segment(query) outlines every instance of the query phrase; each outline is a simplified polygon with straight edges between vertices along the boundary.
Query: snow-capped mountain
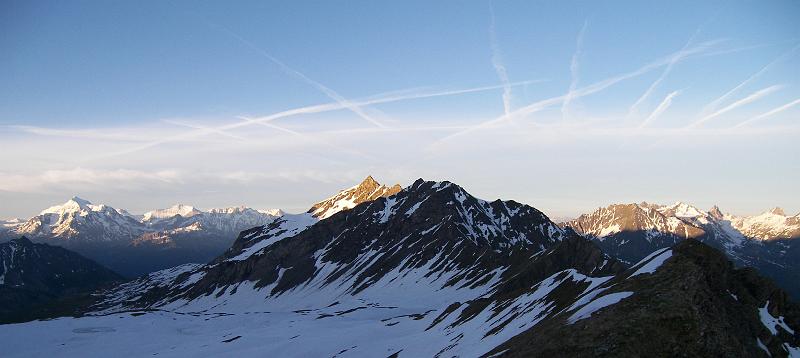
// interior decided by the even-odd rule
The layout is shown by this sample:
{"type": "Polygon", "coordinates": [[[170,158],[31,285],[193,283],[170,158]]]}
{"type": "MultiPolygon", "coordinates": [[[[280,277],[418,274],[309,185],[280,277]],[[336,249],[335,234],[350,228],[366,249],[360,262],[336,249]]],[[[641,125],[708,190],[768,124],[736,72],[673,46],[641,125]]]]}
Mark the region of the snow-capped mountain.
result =
{"type": "Polygon", "coordinates": [[[300,214],[285,214],[271,223],[262,227],[255,227],[244,234],[240,235],[226,254],[244,258],[284,238],[292,237],[320,220],[325,219],[335,214],[352,208],[359,204],[396,194],[402,189],[399,184],[389,187],[381,184],[374,180],[372,176],[368,176],[360,184],[344,190],[331,197],[314,204],[307,212],[300,214]]]}
{"type": "Polygon", "coordinates": [[[188,205],[179,204],[169,208],[151,211],[139,216],[105,205],[96,205],[84,199],[73,197],[64,204],[51,207],[23,223],[15,222],[4,223],[6,237],[26,236],[37,242],[44,242],[65,247],[80,253],[105,265],[127,276],[134,276],[188,262],[206,262],[227,249],[240,231],[272,222],[283,213],[279,210],[260,211],[245,207],[220,208],[203,211],[188,205]]]}
{"type": "Polygon", "coordinates": [[[12,233],[20,226],[24,224],[26,220],[18,218],[13,218],[11,219],[0,219],[0,239],[8,236],[12,233]]]}
{"type": "Polygon", "coordinates": [[[800,238],[800,218],[796,216],[786,216],[781,209],[774,209],[756,216],[742,217],[724,213],[716,206],[707,212],[685,203],[679,202],[672,205],[636,204],[615,204],[581,216],[576,219],[562,224],[595,241],[605,252],[625,262],[635,262],[658,249],[668,247],[688,238],[695,238],[723,251],[736,263],[742,266],[754,266],[780,284],[793,295],[800,296],[800,266],[798,262],[800,241],[793,239],[800,238]]]}
{"type": "MultiPolygon", "coordinates": [[[[243,232],[232,249],[207,265],[185,265],[154,273],[104,292],[83,318],[35,322],[13,327],[0,326],[0,342],[45,332],[50,339],[34,348],[41,354],[106,355],[118,351],[129,355],[346,356],[436,357],[466,356],[670,356],[685,352],[690,356],[781,356],[799,349],[800,310],[783,292],[748,269],[734,269],[721,253],[694,240],[684,240],[670,249],[659,250],[629,268],[605,254],[590,241],[555,224],[535,208],[511,201],[482,201],[453,183],[417,181],[394,195],[376,198],[317,221],[312,215],[293,216],[295,230],[280,229],[276,223],[243,232]],[[101,327],[112,334],[83,335],[82,327],[101,327]],[[72,345],[80,333],[81,345],[72,345]]],[[[33,348],[15,346],[5,353],[15,356],[29,355],[33,348]]]]}
{"type": "MultiPolygon", "coordinates": [[[[195,232],[202,232],[208,235],[213,234],[234,238],[240,231],[254,227],[269,224],[279,217],[273,214],[283,214],[280,210],[266,211],[259,211],[245,206],[213,209],[206,211],[201,211],[186,205],[177,205],[168,209],[152,211],[145,214],[142,220],[149,230],[153,230],[155,235],[161,237],[167,237],[195,232]]],[[[152,235],[137,237],[137,244],[147,240],[152,235]]]]}
{"type": "Polygon", "coordinates": [[[59,247],[42,244],[35,244],[23,237],[0,244],[0,323],[32,317],[30,310],[42,310],[41,306],[61,297],[74,295],[94,290],[103,284],[123,280],[120,276],[100,265],[75,253],[59,247]]]}
{"type": "Polygon", "coordinates": [[[74,196],[64,204],[50,207],[42,211],[39,215],[35,216],[16,228],[14,232],[19,235],[26,235],[33,238],[46,238],[55,241],[71,241],[77,238],[86,243],[98,243],[102,242],[125,243],[130,241],[137,236],[145,232],[144,228],[136,218],[122,210],[118,210],[105,205],[95,205],[88,201],[74,196]]]}
{"type": "Polygon", "coordinates": [[[777,207],[758,215],[742,217],[738,217],[726,214],[726,218],[732,223],[733,227],[747,237],[762,240],[787,239],[800,238],[800,213],[793,216],[787,216],[782,209],[777,207]]]}
{"type": "Polygon", "coordinates": [[[142,221],[146,223],[152,223],[164,219],[172,218],[176,216],[180,216],[186,218],[202,213],[198,210],[192,206],[183,204],[177,204],[167,209],[159,209],[152,211],[147,212],[142,216],[142,221]]]}

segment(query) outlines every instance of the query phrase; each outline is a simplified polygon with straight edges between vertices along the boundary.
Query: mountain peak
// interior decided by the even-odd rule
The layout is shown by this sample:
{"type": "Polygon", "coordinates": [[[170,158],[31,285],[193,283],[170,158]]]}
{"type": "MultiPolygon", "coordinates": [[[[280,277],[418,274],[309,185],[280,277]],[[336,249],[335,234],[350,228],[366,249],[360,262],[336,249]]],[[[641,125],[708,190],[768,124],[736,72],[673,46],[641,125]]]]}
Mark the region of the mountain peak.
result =
{"type": "Polygon", "coordinates": [[[73,196],[67,201],[63,204],[50,207],[42,211],[40,214],[59,214],[67,212],[75,212],[83,210],[90,210],[93,205],[90,201],[81,198],[77,196],[73,196]]]}
{"type": "Polygon", "coordinates": [[[781,208],[779,207],[775,207],[771,209],[767,212],[769,213],[782,216],[786,216],[785,211],[781,208]]]}
{"type": "Polygon", "coordinates": [[[336,195],[318,203],[314,204],[308,212],[320,219],[324,219],[344,210],[350,209],[363,202],[375,200],[380,197],[390,196],[398,193],[403,188],[398,184],[388,187],[377,182],[372,176],[367,176],[362,182],[355,186],[341,191],[336,195]]]}
{"type": "Polygon", "coordinates": [[[716,205],[715,205],[708,211],[709,215],[717,219],[721,219],[725,216],[724,215],[720,208],[716,205]]]}
{"type": "Polygon", "coordinates": [[[667,213],[674,216],[687,218],[700,217],[704,216],[704,213],[699,209],[692,205],[688,204],[684,202],[678,201],[672,205],[664,207],[660,211],[663,213],[667,213]]]}
{"type": "Polygon", "coordinates": [[[89,205],[91,205],[91,202],[87,200],[81,198],[77,196],[73,196],[70,200],[71,201],[79,204],[84,206],[89,205]]]}
{"type": "Polygon", "coordinates": [[[381,185],[370,175],[369,175],[357,186],[376,186],[381,185]]]}
{"type": "Polygon", "coordinates": [[[192,206],[184,204],[177,204],[165,209],[159,209],[148,212],[143,215],[143,220],[148,221],[156,219],[165,219],[173,217],[177,215],[184,217],[190,217],[195,215],[201,213],[201,212],[192,206]]]}

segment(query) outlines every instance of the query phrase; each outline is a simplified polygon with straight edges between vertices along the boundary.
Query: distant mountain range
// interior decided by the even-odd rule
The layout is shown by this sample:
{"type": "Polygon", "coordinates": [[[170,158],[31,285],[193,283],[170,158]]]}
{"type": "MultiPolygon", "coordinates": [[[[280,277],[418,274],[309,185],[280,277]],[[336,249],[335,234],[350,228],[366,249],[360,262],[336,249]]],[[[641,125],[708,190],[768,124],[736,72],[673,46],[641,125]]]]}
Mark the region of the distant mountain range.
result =
{"type": "Polygon", "coordinates": [[[166,209],[151,211],[139,216],[101,204],[97,205],[76,196],[65,203],[45,209],[39,214],[27,220],[4,221],[0,235],[8,239],[25,235],[35,242],[41,242],[64,247],[82,254],[126,276],[131,277],[189,262],[203,263],[212,259],[227,249],[240,231],[269,223],[284,214],[279,210],[260,211],[244,207],[221,208],[203,211],[181,204],[166,209]]]}
{"type": "Polygon", "coordinates": [[[561,224],[574,230],[592,240],[608,254],[626,263],[636,262],[658,249],[669,247],[689,238],[697,239],[726,253],[731,260],[738,265],[755,267],[765,275],[775,280],[795,297],[800,297],[800,239],[800,215],[788,216],[778,207],[758,215],[742,217],[724,213],[716,205],[707,212],[688,204],[679,202],[672,205],[638,204],[617,204],[606,207],[561,224]]]}

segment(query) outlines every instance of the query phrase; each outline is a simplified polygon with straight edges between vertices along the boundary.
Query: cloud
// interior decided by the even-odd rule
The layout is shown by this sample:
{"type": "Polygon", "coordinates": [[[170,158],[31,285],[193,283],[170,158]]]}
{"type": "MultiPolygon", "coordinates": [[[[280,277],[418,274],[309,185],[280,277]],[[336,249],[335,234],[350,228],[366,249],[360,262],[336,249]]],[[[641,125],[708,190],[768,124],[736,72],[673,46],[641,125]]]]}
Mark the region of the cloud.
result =
{"type": "MultiPolygon", "coordinates": [[[[247,117],[241,116],[237,118],[253,123],[289,134],[306,141],[323,145],[334,150],[352,154],[371,160],[375,160],[378,158],[363,152],[340,146],[334,144],[324,140],[312,134],[307,134],[303,133],[279,126],[269,122],[259,122],[247,117]]],[[[389,129],[391,128],[381,128],[378,130],[389,129]]],[[[332,159],[327,158],[328,160],[333,161],[332,159]]]]}
{"type": "Polygon", "coordinates": [[[251,184],[267,181],[294,182],[349,183],[363,178],[363,173],[355,171],[298,169],[294,170],[255,171],[213,171],[185,169],[170,169],[150,171],[131,169],[106,169],[77,167],[72,169],[56,170],[48,170],[36,173],[22,174],[13,174],[0,172],[0,191],[31,193],[53,192],[60,193],[74,193],[87,190],[96,191],[150,191],[159,188],[196,187],[201,186],[230,184],[234,185],[251,184]]]}
{"type": "MultiPolygon", "coordinates": [[[[138,145],[119,150],[106,151],[96,156],[91,160],[99,160],[134,153],[168,143],[191,140],[212,133],[207,129],[196,129],[191,131],[163,136],[163,131],[154,131],[142,137],[137,137],[138,145]]],[[[422,91],[414,93],[406,93],[402,91],[386,95],[369,97],[353,102],[358,106],[374,105],[388,103],[438,97],[451,96],[488,91],[504,88],[504,84],[461,89],[434,91],[422,91]]],[[[215,127],[208,127],[220,131],[226,131],[299,115],[321,113],[345,109],[343,105],[337,102],[306,106],[278,112],[266,116],[254,117],[234,123],[215,127]]],[[[31,127],[15,128],[42,135],[67,136],[83,136],[92,135],[96,138],[108,135],[107,131],[103,132],[99,129],[85,129],[72,131],[37,127],[37,131],[31,131],[31,127]]],[[[546,80],[529,80],[509,83],[512,87],[542,82],[546,80]]],[[[386,130],[390,127],[373,127],[382,130],[386,130]]]]}
{"type": "Polygon", "coordinates": [[[705,116],[690,124],[687,128],[695,128],[723,114],[745,105],[756,101],[782,88],[780,85],[773,85],[755,92],[715,112],[705,116]]]}
{"type": "Polygon", "coordinates": [[[172,170],[147,171],[124,169],[93,169],[77,167],[69,170],[48,170],[34,174],[13,174],[0,172],[0,190],[14,192],[38,192],[52,190],[105,187],[111,189],[141,189],[149,186],[178,184],[182,183],[184,178],[179,171],[172,170]]]}

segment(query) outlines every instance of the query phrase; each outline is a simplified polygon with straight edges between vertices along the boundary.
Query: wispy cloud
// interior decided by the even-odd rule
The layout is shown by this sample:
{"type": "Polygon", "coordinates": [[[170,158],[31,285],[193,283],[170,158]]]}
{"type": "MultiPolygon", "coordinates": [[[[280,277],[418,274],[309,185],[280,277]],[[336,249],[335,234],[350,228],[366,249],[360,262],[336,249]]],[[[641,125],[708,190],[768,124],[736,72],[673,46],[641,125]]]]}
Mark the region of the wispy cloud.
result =
{"type": "Polygon", "coordinates": [[[292,135],[306,141],[323,145],[330,148],[343,152],[356,155],[360,157],[372,160],[377,160],[376,156],[369,155],[363,152],[339,146],[319,138],[319,137],[312,134],[306,134],[267,122],[259,122],[244,116],[239,116],[239,118],[252,123],[266,127],[292,135]]]}
{"type": "Polygon", "coordinates": [[[123,169],[92,169],[79,167],[74,169],[62,170],[48,170],[35,174],[12,174],[0,172],[0,191],[23,192],[37,192],[45,190],[69,188],[73,189],[95,187],[99,186],[120,189],[136,189],[155,185],[178,184],[183,181],[183,177],[179,171],[173,170],[147,171],[123,169]]]}
{"type": "Polygon", "coordinates": [[[709,114],[690,124],[687,128],[695,128],[723,114],[745,105],[756,101],[782,88],[780,85],[774,85],[754,92],[746,97],[734,102],[727,106],[713,113],[709,114]]]}
{"type": "Polygon", "coordinates": [[[362,174],[349,171],[324,171],[308,169],[261,171],[210,171],[186,169],[172,169],[149,171],[134,169],[108,169],[77,167],[72,169],[50,170],[26,174],[12,174],[0,171],[0,191],[31,193],[54,192],[67,195],[81,191],[154,190],[158,188],[170,188],[201,185],[248,184],[267,180],[297,182],[308,181],[328,183],[337,183],[350,182],[363,178],[362,174]]]}
{"type": "MultiPolygon", "coordinates": [[[[158,133],[154,131],[146,135],[136,134],[132,134],[131,128],[119,128],[116,130],[111,130],[96,128],[70,129],[54,128],[24,125],[13,125],[5,127],[14,130],[35,135],[53,137],[92,139],[110,140],[128,142],[143,142],[152,141],[153,136],[158,133]]],[[[141,132],[143,128],[136,128],[141,132]]]]}
{"type": "Polygon", "coordinates": [[[664,112],[669,108],[672,102],[673,98],[679,95],[680,91],[673,91],[667,95],[651,114],[641,123],[639,127],[642,128],[646,127],[650,123],[660,116],[664,112]]]}
{"type": "Polygon", "coordinates": [[[740,123],[733,127],[735,128],[739,128],[767,118],[782,112],[796,105],[800,104],[800,98],[766,112],[762,114],[740,123]]]}
{"type": "Polygon", "coordinates": [[[562,119],[566,120],[568,117],[572,100],[579,81],[579,61],[582,51],[584,35],[588,26],[588,20],[586,20],[583,25],[577,37],[576,44],[576,49],[571,59],[570,68],[571,79],[568,91],[561,106],[562,119]]]}
{"type": "Polygon", "coordinates": [[[494,1],[490,0],[489,4],[490,10],[490,25],[489,27],[490,43],[492,54],[491,60],[498,77],[503,85],[503,92],[502,96],[504,112],[507,116],[511,111],[511,97],[512,95],[510,83],[506,68],[503,62],[501,50],[500,50],[497,38],[496,29],[496,21],[493,3],[494,1]]]}
{"type": "Polygon", "coordinates": [[[765,73],[772,67],[790,57],[800,48],[800,43],[789,50],[785,52],[764,66],[763,67],[733,88],[725,93],[721,96],[704,106],[701,112],[702,114],[706,114],[715,110],[719,105],[725,101],[731,96],[736,93],[741,89],[746,86],[765,73]]]}

